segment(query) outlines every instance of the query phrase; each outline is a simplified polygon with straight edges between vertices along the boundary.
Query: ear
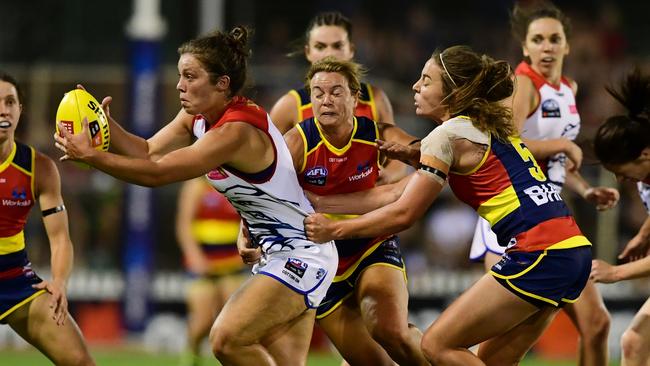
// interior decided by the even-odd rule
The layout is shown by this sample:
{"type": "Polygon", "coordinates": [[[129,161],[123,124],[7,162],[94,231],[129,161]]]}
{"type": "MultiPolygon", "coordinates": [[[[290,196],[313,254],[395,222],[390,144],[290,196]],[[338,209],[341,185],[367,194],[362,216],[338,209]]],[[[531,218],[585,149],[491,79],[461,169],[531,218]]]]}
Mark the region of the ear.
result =
{"type": "Polygon", "coordinates": [[[221,75],[217,80],[217,84],[216,82],[215,86],[219,91],[224,92],[230,89],[230,80],[229,76],[225,75],[221,75]]]}
{"type": "Polygon", "coordinates": [[[351,59],[354,59],[355,54],[356,50],[356,45],[354,43],[350,42],[350,47],[349,45],[351,52],[351,59]]]}
{"type": "Polygon", "coordinates": [[[310,52],[310,48],[308,44],[305,44],[304,47],[304,53],[305,57],[308,62],[312,63],[315,61],[311,59],[310,52]]]}
{"type": "Polygon", "coordinates": [[[530,55],[528,50],[525,44],[525,42],[522,42],[522,52],[524,57],[529,57],[530,55]]]}
{"type": "Polygon", "coordinates": [[[564,52],[565,57],[567,55],[569,55],[570,51],[570,46],[568,42],[566,45],[565,54],[564,52]]]}

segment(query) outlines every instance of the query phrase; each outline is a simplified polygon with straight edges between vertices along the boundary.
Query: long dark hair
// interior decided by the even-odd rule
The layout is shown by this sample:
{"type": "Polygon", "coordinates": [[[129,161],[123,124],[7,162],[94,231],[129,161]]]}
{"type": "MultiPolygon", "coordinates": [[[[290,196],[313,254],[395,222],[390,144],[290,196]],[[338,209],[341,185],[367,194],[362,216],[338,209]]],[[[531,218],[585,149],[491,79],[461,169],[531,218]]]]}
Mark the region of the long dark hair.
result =
{"type": "Polygon", "coordinates": [[[521,5],[521,3],[516,3],[510,14],[511,31],[514,37],[521,43],[525,43],[529,25],[535,20],[543,18],[550,18],[558,20],[562,24],[565,35],[569,40],[572,30],[570,19],[558,8],[553,3],[543,0],[541,1],[535,1],[528,5],[521,5]]]}
{"type": "Polygon", "coordinates": [[[650,147],[650,76],[642,74],[638,66],[622,80],[618,91],[610,86],[606,87],[607,92],[627,109],[628,114],[609,117],[597,130],[594,142],[594,148],[597,158],[604,164],[622,164],[636,160],[645,148],[650,147]]]}

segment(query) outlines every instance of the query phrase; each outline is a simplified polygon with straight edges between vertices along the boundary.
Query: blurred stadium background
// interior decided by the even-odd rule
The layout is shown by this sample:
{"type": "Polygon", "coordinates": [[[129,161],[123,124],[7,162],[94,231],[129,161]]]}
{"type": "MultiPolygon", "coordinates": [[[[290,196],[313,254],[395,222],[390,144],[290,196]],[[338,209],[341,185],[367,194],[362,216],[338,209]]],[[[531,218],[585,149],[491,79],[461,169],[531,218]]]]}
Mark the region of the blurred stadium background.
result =
{"type": "MultiPolygon", "coordinates": [[[[17,77],[27,94],[18,138],[57,158],[52,141],[55,110],[63,94],[80,82],[99,99],[108,94],[115,98],[110,112],[122,124],[146,137],[175,115],[179,108],[177,93],[176,48],[185,41],[207,30],[245,24],[254,27],[252,69],[254,85],[249,94],[268,110],[283,93],[300,84],[308,64],[301,56],[290,58],[285,55],[296,48],[310,18],[318,11],[339,10],[353,20],[357,60],[370,68],[369,80],[383,88],[393,103],[397,124],[414,134],[424,136],[433,126],[413,115],[411,84],[418,78],[422,65],[434,49],[462,43],[516,65],[522,52],[509,33],[508,13],[513,1],[408,1],[364,0],[299,2],[292,1],[152,0],[110,2],[94,0],[28,1],[0,0],[0,67],[17,77]],[[134,17],[135,5],[157,9],[158,19],[134,17]]],[[[156,189],[129,186],[94,170],[83,170],[72,164],[59,164],[75,250],[75,267],[69,286],[70,308],[102,365],[128,365],[149,362],[173,365],[184,344],[184,292],[186,280],[173,230],[178,184],[156,189]]],[[[612,177],[590,159],[588,145],[597,125],[616,108],[602,86],[615,81],[634,64],[649,68],[649,2],[583,1],[556,1],[572,19],[574,30],[565,72],[579,82],[578,106],[583,121],[579,140],[588,153],[582,174],[593,184],[616,185],[612,177]]],[[[468,264],[467,255],[475,221],[474,213],[446,192],[419,223],[401,235],[410,281],[412,321],[425,329],[443,308],[481,274],[482,266],[468,264]]],[[[581,227],[594,242],[597,256],[612,262],[622,246],[636,233],[646,215],[633,185],[620,185],[622,196],[618,209],[598,214],[577,197],[565,193],[581,227]]],[[[612,316],[610,343],[612,359],[618,358],[620,335],[650,292],[650,283],[645,279],[600,287],[612,316]]],[[[564,317],[557,320],[533,352],[535,359],[526,364],[562,364],[557,359],[575,360],[577,336],[564,317]]],[[[0,365],[47,365],[47,360],[30,349],[6,327],[0,327],[0,365]]],[[[39,273],[48,277],[49,247],[36,209],[27,226],[28,252],[39,273]]],[[[313,365],[340,364],[321,334],[315,334],[313,365]]]]}

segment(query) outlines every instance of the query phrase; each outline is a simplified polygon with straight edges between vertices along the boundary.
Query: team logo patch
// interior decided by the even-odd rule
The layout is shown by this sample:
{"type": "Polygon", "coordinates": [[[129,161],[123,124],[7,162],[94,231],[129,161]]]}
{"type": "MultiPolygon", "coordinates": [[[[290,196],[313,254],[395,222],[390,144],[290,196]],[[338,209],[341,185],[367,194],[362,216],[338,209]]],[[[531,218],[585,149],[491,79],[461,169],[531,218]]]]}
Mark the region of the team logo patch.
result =
{"type": "Polygon", "coordinates": [[[320,166],[315,167],[311,168],[304,173],[305,182],[309,184],[320,186],[324,186],[327,180],[328,172],[327,168],[320,166]]]}
{"type": "Polygon", "coordinates": [[[26,189],[23,187],[14,187],[12,191],[12,198],[18,200],[22,200],[26,199],[26,189]]]}
{"type": "Polygon", "coordinates": [[[285,263],[285,268],[299,277],[302,278],[308,266],[307,263],[306,263],[299,259],[295,258],[288,258],[286,265],[285,263]]]}
{"type": "Polygon", "coordinates": [[[318,280],[322,279],[325,275],[326,274],[326,270],[322,268],[319,268],[315,276],[317,280],[318,280]]]}
{"type": "Polygon", "coordinates": [[[542,117],[547,118],[560,118],[561,116],[560,107],[557,101],[553,99],[548,99],[544,101],[543,101],[541,106],[542,110],[542,117]]]}
{"type": "Polygon", "coordinates": [[[208,178],[212,180],[222,180],[227,178],[228,176],[228,174],[220,168],[217,168],[217,169],[210,171],[207,175],[208,178]]]}

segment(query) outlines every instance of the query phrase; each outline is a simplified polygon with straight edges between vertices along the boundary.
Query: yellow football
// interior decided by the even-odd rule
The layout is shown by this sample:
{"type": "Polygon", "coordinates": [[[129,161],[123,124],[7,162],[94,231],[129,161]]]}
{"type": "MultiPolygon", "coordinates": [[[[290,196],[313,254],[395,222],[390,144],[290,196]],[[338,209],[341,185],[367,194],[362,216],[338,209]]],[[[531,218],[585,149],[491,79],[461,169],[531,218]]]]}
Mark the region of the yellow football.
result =
{"type": "Polygon", "coordinates": [[[87,117],[88,125],[88,133],[90,137],[92,146],[96,149],[102,151],[108,151],[110,143],[110,134],[108,120],[99,102],[89,93],[82,89],[75,89],[66,93],[62,99],[58,107],[56,117],[56,133],[60,135],[59,123],[68,131],[73,134],[79,134],[82,130],[82,120],[87,117]]]}

